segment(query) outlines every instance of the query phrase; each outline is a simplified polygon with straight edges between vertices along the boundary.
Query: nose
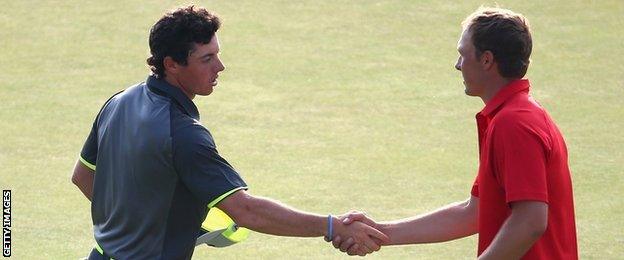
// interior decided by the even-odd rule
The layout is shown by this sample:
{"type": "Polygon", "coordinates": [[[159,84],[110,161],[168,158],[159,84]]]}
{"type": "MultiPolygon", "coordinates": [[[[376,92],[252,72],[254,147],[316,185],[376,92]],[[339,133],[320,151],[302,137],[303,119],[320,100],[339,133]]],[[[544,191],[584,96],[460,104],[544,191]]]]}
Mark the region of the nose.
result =
{"type": "Polygon", "coordinates": [[[455,69],[459,71],[461,71],[461,57],[459,57],[455,65],[455,69]]]}
{"type": "Polygon", "coordinates": [[[225,70],[226,67],[225,66],[221,60],[219,58],[218,60],[217,68],[217,72],[221,72],[221,71],[225,70]]]}

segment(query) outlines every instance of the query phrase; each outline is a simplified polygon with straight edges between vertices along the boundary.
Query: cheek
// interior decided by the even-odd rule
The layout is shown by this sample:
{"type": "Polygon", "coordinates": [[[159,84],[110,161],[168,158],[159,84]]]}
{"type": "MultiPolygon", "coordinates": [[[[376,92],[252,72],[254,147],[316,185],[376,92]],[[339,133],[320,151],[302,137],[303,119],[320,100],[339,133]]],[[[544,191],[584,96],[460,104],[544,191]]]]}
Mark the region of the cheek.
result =
{"type": "Polygon", "coordinates": [[[472,69],[472,67],[468,64],[466,63],[468,62],[464,62],[464,64],[462,64],[462,71],[464,74],[465,75],[469,75],[471,73],[472,69]]]}
{"type": "Polygon", "coordinates": [[[205,66],[200,66],[193,71],[194,79],[196,81],[205,81],[209,76],[209,72],[206,68],[205,66]]]}
{"type": "Polygon", "coordinates": [[[206,64],[202,66],[198,72],[199,73],[200,73],[202,78],[210,78],[213,73],[213,66],[209,64],[206,64]]]}

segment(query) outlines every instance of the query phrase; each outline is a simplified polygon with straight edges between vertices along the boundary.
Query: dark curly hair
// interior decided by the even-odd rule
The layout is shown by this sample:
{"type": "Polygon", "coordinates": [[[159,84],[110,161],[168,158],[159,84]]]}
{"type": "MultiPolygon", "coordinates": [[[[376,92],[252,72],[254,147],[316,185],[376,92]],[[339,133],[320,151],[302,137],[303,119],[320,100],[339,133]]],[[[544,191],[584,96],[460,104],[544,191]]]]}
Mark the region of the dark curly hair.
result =
{"type": "Polygon", "coordinates": [[[154,25],[150,31],[149,42],[151,57],[147,58],[147,63],[152,71],[153,75],[159,78],[165,78],[163,60],[168,56],[178,63],[183,65],[187,65],[187,58],[193,50],[194,43],[203,44],[208,44],[221,25],[219,17],[215,14],[203,8],[192,6],[179,8],[167,13],[158,21],[154,25]]]}
{"type": "Polygon", "coordinates": [[[527,71],[530,61],[530,57],[532,50],[532,39],[528,20],[521,14],[515,13],[509,10],[498,8],[488,8],[482,7],[467,17],[462,24],[465,30],[469,30],[478,58],[484,51],[492,51],[495,60],[498,64],[498,69],[501,76],[508,78],[523,78],[527,71]]]}

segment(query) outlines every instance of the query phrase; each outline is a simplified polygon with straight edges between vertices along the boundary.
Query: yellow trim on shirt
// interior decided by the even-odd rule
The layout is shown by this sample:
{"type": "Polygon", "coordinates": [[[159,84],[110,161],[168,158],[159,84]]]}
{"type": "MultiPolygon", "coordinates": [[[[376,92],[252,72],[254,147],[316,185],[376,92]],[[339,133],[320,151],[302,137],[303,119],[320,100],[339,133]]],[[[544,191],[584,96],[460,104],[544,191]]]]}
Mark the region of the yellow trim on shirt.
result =
{"type": "Polygon", "coordinates": [[[235,192],[242,189],[247,189],[247,187],[237,187],[223,194],[208,204],[208,208],[211,208],[225,198],[235,192]]]}
{"type": "Polygon", "coordinates": [[[83,164],[84,165],[94,171],[96,170],[96,166],[90,163],[83,158],[81,157],[83,156],[79,155],[79,159],[83,164]]]}

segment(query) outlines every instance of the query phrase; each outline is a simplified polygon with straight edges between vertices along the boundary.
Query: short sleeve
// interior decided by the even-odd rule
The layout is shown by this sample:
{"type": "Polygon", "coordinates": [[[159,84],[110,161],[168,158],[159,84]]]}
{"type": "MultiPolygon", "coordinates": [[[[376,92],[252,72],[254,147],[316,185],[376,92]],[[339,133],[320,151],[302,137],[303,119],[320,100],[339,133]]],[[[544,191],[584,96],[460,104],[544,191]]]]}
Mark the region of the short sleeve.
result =
{"type": "Polygon", "coordinates": [[[80,154],[79,160],[86,166],[91,169],[95,171],[96,167],[96,163],[98,147],[97,138],[98,140],[97,127],[97,118],[94,122],[90,132],[84,144],[80,154]]]}
{"type": "Polygon", "coordinates": [[[532,125],[520,120],[507,120],[499,123],[498,127],[493,131],[494,153],[494,165],[499,183],[505,190],[506,202],[509,203],[516,201],[531,200],[548,203],[548,197],[546,164],[548,147],[546,141],[545,133],[541,132],[532,125]]]}
{"type": "Polygon", "coordinates": [[[477,173],[477,176],[474,181],[471,190],[471,195],[475,197],[479,197],[479,193],[478,186],[479,185],[478,180],[479,178],[477,173]]]}
{"type": "Polygon", "coordinates": [[[212,137],[208,131],[201,126],[196,125],[187,128],[174,136],[173,143],[173,154],[174,166],[180,179],[191,192],[202,201],[212,207],[229,195],[241,189],[247,189],[247,185],[238,173],[225,159],[221,157],[216,149],[212,137]]]}
{"type": "Polygon", "coordinates": [[[98,150],[98,121],[103,111],[107,105],[114,97],[123,92],[124,91],[120,91],[109,98],[104,104],[98,113],[94,121],[90,132],[84,144],[80,154],[79,159],[83,164],[89,168],[94,171],[96,170],[96,162],[98,150]]]}

